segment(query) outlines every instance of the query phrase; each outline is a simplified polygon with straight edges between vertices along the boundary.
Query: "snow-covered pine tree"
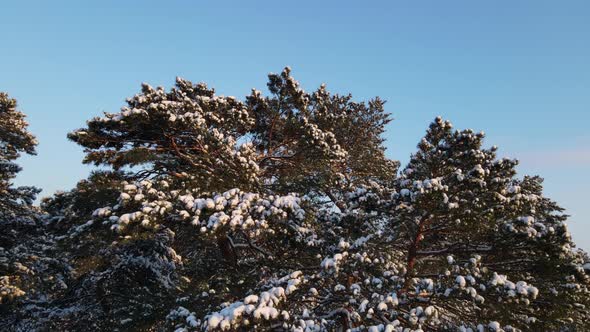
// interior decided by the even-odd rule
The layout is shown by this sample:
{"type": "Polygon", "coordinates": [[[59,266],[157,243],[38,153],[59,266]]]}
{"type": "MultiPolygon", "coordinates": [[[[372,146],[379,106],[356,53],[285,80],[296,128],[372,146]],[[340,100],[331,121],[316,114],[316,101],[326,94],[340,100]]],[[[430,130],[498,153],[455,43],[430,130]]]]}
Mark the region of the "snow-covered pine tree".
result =
{"type": "Polygon", "coordinates": [[[404,171],[397,175],[398,163],[385,158],[382,134],[389,119],[379,98],[366,103],[352,101],[352,97],[329,94],[324,86],[310,94],[302,90],[286,68],[281,74],[269,74],[268,97],[255,89],[243,102],[233,97],[216,96],[212,89],[180,79],[169,92],[144,85],[141,93],[129,99],[121,112],[90,120],[87,126],[68,135],[86,149],[86,162],[112,167],[80,182],[76,188],[43,201],[48,231],[56,237],[60,255],[72,263],[67,277],[61,277],[68,290],[54,290],[43,302],[19,308],[17,321],[10,321],[15,330],[47,328],[54,329],[217,331],[523,331],[554,330],[571,331],[588,329],[588,256],[574,249],[561,207],[542,195],[542,180],[537,177],[516,178],[516,161],[496,158],[496,148],[483,148],[483,135],[468,130],[454,131],[450,123],[439,119],[432,123],[404,171]]]}
{"type": "Polygon", "coordinates": [[[46,234],[38,209],[32,205],[40,190],[31,186],[17,187],[13,186],[13,180],[21,169],[15,162],[21,153],[35,154],[36,139],[28,130],[28,126],[23,113],[17,110],[17,102],[5,93],[0,92],[0,258],[0,330],[12,329],[24,304],[34,306],[44,302],[53,292],[61,290],[65,285],[64,278],[67,273],[67,268],[63,262],[56,258],[54,243],[46,234]]]}
{"type": "Polygon", "coordinates": [[[71,133],[70,138],[86,148],[85,162],[111,166],[119,177],[120,192],[109,202],[112,181],[106,187],[95,181],[105,178],[108,172],[81,182],[75,190],[57,195],[43,203],[52,221],[49,226],[57,231],[75,271],[86,271],[79,275],[77,285],[68,291],[74,295],[75,302],[67,302],[67,315],[61,316],[54,312],[32,313],[37,320],[49,323],[48,318],[74,329],[85,325],[101,329],[123,325],[137,327],[166,322],[162,319],[179,298],[197,308],[197,315],[203,317],[223,302],[275,282],[278,276],[299,268],[319,268],[321,239],[316,234],[317,224],[314,214],[318,206],[334,203],[343,208],[343,193],[355,185],[374,180],[393,180],[398,164],[385,158],[381,135],[389,119],[379,98],[368,103],[354,102],[351,96],[332,95],[323,87],[313,94],[304,93],[286,68],[280,75],[269,74],[270,98],[255,91],[243,103],[232,97],[217,96],[203,84],[194,84],[178,78],[176,86],[169,92],[144,85],[141,94],[129,99],[120,113],[110,114],[90,120],[87,127],[71,133]],[[70,316],[85,313],[74,322],[70,316]],[[136,291],[143,286],[151,291],[136,291]],[[94,207],[94,213],[87,213],[89,207],[94,207]]]}
{"type": "Polygon", "coordinates": [[[419,150],[412,158],[396,183],[395,208],[392,218],[399,237],[406,245],[406,277],[403,291],[407,291],[428,280],[434,286],[423,296],[436,304],[441,316],[456,322],[456,318],[473,326],[480,322],[495,321],[518,328],[530,327],[535,329],[552,330],[570,324],[572,319],[579,324],[586,320],[587,311],[565,310],[563,298],[568,296],[570,305],[584,306],[588,297],[587,280],[578,254],[572,250],[573,245],[565,223],[566,217],[559,206],[542,195],[541,179],[537,177],[526,177],[521,180],[515,179],[517,161],[507,159],[496,159],[496,147],[486,149],[482,146],[484,135],[470,130],[454,131],[450,123],[438,118],[431,124],[427,133],[418,146],[419,150]]]}
{"type": "Polygon", "coordinates": [[[86,156],[84,162],[110,166],[115,170],[132,166],[133,174],[130,180],[166,177],[171,184],[181,182],[204,191],[223,191],[238,187],[244,190],[264,191],[269,190],[279,193],[297,192],[308,195],[314,191],[338,201],[342,190],[355,184],[372,179],[394,179],[398,163],[385,158],[381,135],[390,118],[383,108],[384,102],[378,98],[366,102],[355,102],[350,95],[344,96],[329,94],[324,85],[313,93],[305,93],[290,73],[287,67],[281,74],[270,74],[268,85],[271,96],[265,97],[255,89],[244,103],[233,97],[218,96],[203,83],[195,84],[177,77],[176,86],[169,91],[144,84],[141,93],[127,100],[127,105],[118,112],[89,120],[88,127],[71,132],[68,137],[85,148],[86,156]]]}
{"type": "Polygon", "coordinates": [[[374,181],[392,181],[397,171],[398,163],[385,157],[382,135],[385,129],[385,125],[391,121],[389,114],[384,111],[384,101],[377,97],[367,103],[354,101],[351,95],[330,94],[324,85],[311,94],[301,89],[298,82],[290,75],[290,70],[287,66],[280,74],[269,74],[268,88],[271,93],[270,97],[263,97],[260,91],[254,89],[246,99],[246,106],[254,113],[255,124],[251,131],[252,141],[256,149],[260,166],[265,174],[265,187],[275,192],[296,192],[309,195],[313,193],[329,198],[341,209],[345,208],[343,194],[355,186],[374,181]]]}
{"type": "Polygon", "coordinates": [[[35,154],[36,139],[27,130],[28,125],[25,120],[25,115],[16,109],[17,104],[15,99],[10,98],[6,93],[0,92],[0,226],[2,230],[0,237],[0,259],[4,264],[0,265],[0,305],[2,309],[7,310],[4,306],[12,302],[17,298],[26,294],[25,280],[29,269],[21,263],[22,258],[14,250],[24,233],[34,227],[35,223],[32,217],[31,205],[36,195],[39,191],[32,187],[14,187],[12,182],[14,178],[21,169],[14,161],[24,152],[30,154],[35,154]]]}
{"type": "Polygon", "coordinates": [[[39,191],[36,187],[14,187],[12,181],[16,175],[21,169],[14,161],[23,153],[34,155],[37,142],[34,136],[27,130],[28,124],[25,120],[25,115],[16,109],[17,105],[16,100],[9,97],[6,93],[0,92],[0,219],[13,219],[25,214],[29,214],[29,208],[39,191]]]}

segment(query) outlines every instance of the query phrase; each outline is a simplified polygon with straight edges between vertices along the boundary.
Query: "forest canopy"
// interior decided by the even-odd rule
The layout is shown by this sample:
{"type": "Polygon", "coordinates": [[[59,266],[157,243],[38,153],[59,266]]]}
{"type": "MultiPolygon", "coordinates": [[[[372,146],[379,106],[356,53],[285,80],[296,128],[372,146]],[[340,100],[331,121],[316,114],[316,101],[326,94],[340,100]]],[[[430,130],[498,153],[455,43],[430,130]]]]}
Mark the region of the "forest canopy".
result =
{"type": "Polygon", "coordinates": [[[95,117],[66,136],[84,149],[84,163],[101,166],[71,189],[43,198],[39,206],[34,205],[39,188],[13,186],[13,180],[21,169],[16,162],[21,153],[34,154],[37,142],[15,100],[0,92],[0,272],[0,330],[17,331],[45,330],[243,331],[581,331],[590,329],[590,258],[572,242],[564,209],[543,194],[543,179],[537,176],[517,176],[517,160],[498,157],[498,148],[484,145],[485,134],[468,129],[455,129],[450,121],[438,117],[430,124],[406,166],[386,157],[383,133],[391,118],[381,98],[358,102],[352,95],[333,94],[323,85],[311,93],[305,92],[286,67],[280,74],[269,74],[266,94],[254,89],[243,98],[219,95],[205,84],[178,78],[170,90],[145,84],[119,111],[95,117]]]}

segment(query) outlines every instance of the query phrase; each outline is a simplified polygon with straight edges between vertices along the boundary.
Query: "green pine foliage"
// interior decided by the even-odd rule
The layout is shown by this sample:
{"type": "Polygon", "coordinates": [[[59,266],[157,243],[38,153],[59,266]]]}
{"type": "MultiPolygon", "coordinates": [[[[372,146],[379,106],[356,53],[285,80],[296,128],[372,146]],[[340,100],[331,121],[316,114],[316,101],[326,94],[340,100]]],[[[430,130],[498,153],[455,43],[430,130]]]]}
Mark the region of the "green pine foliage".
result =
{"type": "Polygon", "coordinates": [[[39,192],[38,188],[30,187],[13,187],[12,181],[17,174],[21,169],[14,161],[23,153],[34,155],[37,142],[34,136],[27,131],[28,124],[25,120],[25,115],[16,110],[17,105],[16,100],[9,97],[6,93],[0,92],[0,218],[17,218],[27,213],[28,206],[30,206],[39,192]]]}
{"type": "Polygon", "coordinates": [[[0,91],[0,259],[0,331],[12,328],[12,321],[21,311],[24,305],[31,305],[36,300],[46,301],[66,286],[65,279],[69,268],[59,257],[59,251],[51,237],[47,236],[47,231],[42,221],[42,210],[32,205],[40,190],[31,186],[15,187],[12,182],[21,169],[15,161],[23,153],[34,155],[37,142],[34,136],[28,132],[28,126],[23,113],[17,110],[17,101],[0,91]]]}
{"type": "MultiPolygon", "coordinates": [[[[35,227],[26,234],[11,230],[15,240],[0,247],[1,330],[14,330],[279,331],[580,331],[589,329],[590,257],[575,247],[567,227],[567,216],[559,205],[543,195],[542,179],[535,176],[516,177],[517,160],[498,158],[498,148],[484,146],[484,133],[454,129],[449,121],[437,118],[430,126],[407,165],[399,172],[399,162],[386,158],[383,134],[391,118],[379,97],[363,103],[350,96],[330,93],[324,84],[312,93],[305,92],[286,67],[280,74],[269,74],[267,95],[255,89],[243,99],[217,95],[213,89],[178,78],[172,90],[146,85],[118,112],[94,118],[67,136],[85,150],[84,162],[102,167],[72,189],[44,199],[39,207],[30,207],[34,197],[23,192],[15,199],[5,190],[0,198],[8,207],[27,210],[35,227]]],[[[2,131],[4,171],[0,188],[8,188],[18,169],[12,162],[20,152],[34,153],[34,142],[14,101],[3,95],[0,123],[19,123],[12,132],[2,131]]],[[[16,212],[4,213],[3,219],[16,220],[16,212]]]]}

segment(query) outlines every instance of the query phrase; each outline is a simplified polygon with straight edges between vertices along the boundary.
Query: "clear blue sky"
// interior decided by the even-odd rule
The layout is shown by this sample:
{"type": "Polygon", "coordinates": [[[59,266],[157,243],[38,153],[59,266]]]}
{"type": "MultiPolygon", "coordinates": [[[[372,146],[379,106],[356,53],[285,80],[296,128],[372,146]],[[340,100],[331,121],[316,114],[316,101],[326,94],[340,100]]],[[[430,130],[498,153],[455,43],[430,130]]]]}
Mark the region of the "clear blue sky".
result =
{"type": "Polygon", "coordinates": [[[138,92],[141,82],[170,87],[176,76],[207,82],[221,94],[243,96],[253,87],[265,89],[266,73],[291,65],[295,77],[310,91],[325,81],[332,92],[352,92],[359,100],[378,95],[389,101],[386,106],[396,119],[388,128],[387,143],[389,157],[406,161],[430,121],[437,115],[450,119],[456,127],[483,130],[488,134],[486,143],[500,145],[500,155],[521,158],[520,174],[539,174],[546,178],[546,193],[566,207],[572,216],[570,224],[575,239],[582,248],[590,249],[589,198],[590,174],[590,2],[586,1],[353,1],[258,1],[215,2],[179,1],[35,1],[2,1],[1,14],[0,88],[19,100],[21,110],[28,114],[31,129],[39,139],[38,156],[22,158],[21,163],[25,169],[16,182],[41,186],[46,196],[58,189],[69,189],[92,168],[81,165],[82,150],[66,140],[66,132],[84,125],[84,121],[104,111],[117,112],[126,98],[138,92]]]}

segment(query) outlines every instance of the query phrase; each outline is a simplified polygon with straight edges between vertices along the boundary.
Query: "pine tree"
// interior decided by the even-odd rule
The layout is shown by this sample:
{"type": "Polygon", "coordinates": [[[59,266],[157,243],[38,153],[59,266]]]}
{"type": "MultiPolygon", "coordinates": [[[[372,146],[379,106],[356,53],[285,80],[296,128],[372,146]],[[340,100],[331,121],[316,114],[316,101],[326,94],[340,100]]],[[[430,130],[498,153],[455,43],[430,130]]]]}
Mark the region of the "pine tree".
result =
{"type": "MultiPolygon", "coordinates": [[[[68,137],[86,148],[86,163],[110,166],[117,173],[103,173],[81,182],[75,190],[57,195],[43,204],[50,217],[49,227],[57,232],[74,268],[89,271],[78,279],[77,288],[71,290],[80,300],[73,311],[84,310],[86,315],[69,328],[92,325],[99,329],[114,327],[123,311],[136,328],[146,314],[160,321],[179,297],[200,303],[200,315],[204,315],[221,303],[293,268],[320,262],[317,248],[322,241],[316,235],[313,214],[317,205],[335,202],[343,208],[343,194],[353,186],[375,180],[385,181],[394,177],[398,164],[385,158],[381,135],[389,119],[379,98],[368,103],[353,102],[351,96],[330,95],[323,86],[313,94],[304,93],[286,68],[280,75],[269,74],[269,98],[255,91],[243,103],[232,97],[218,96],[204,85],[177,79],[176,87],[168,92],[143,85],[142,93],[128,100],[121,112],[92,119],[87,127],[71,133],[68,137]],[[135,291],[135,287],[144,287],[142,279],[124,278],[125,274],[150,278],[150,294],[135,291]],[[108,174],[118,174],[111,180],[103,181],[108,174]],[[121,191],[113,196],[113,185],[121,191]],[[89,316],[102,319],[88,321],[89,316]],[[362,150],[358,142],[366,142],[362,150]]],[[[62,324],[70,319],[63,317],[62,324]]]]}
{"type": "MultiPolygon", "coordinates": [[[[35,137],[28,132],[24,114],[16,110],[17,103],[15,99],[11,99],[7,94],[0,92],[0,225],[2,231],[0,235],[0,259],[4,264],[0,265],[0,305],[10,304],[17,298],[26,294],[26,279],[29,268],[23,264],[22,257],[13,249],[22,241],[22,237],[35,228],[35,222],[32,216],[31,204],[39,190],[32,187],[14,187],[12,181],[21,169],[14,161],[23,153],[34,154],[36,142],[35,137]]],[[[5,309],[4,305],[0,308],[5,309]]]]}
{"type": "MultiPolygon", "coordinates": [[[[559,206],[542,195],[542,180],[537,177],[526,177],[521,180],[515,179],[516,160],[496,159],[496,147],[486,149],[482,147],[484,135],[470,130],[453,131],[450,123],[438,118],[432,124],[396,185],[397,190],[394,217],[399,236],[407,241],[405,290],[409,289],[418,280],[429,277],[436,281],[455,278],[460,287],[448,288],[442,287],[428,295],[434,298],[456,292],[464,295],[456,296],[445,309],[467,321],[498,320],[516,327],[528,326],[552,330],[566,323],[571,313],[563,312],[562,297],[585,293],[587,280],[583,273],[577,273],[580,265],[565,223],[567,217],[559,206]],[[583,284],[584,290],[570,290],[570,282],[583,284]],[[466,292],[463,284],[467,277],[468,281],[466,292]],[[572,280],[567,281],[565,277],[571,275],[572,280]]],[[[585,312],[575,320],[584,320],[585,312]]]]}
{"type": "Polygon", "coordinates": [[[368,183],[368,181],[388,181],[394,178],[398,166],[397,162],[386,158],[382,135],[385,129],[385,125],[391,121],[389,114],[384,111],[384,101],[377,97],[367,103],[354,101],[351,95],[330,94],[324,85],[311,94],[307,93],[300,88],[299,84],[290,74],[288,66],[281,74],[269,74],[268,88],[271,93],[271,97],[263,97],[259,91],[255,90],[246,99],[246,105],[254,114],[255,124],[251,133],[258,155],[262,156],[260,166],[266,174],[265,183],[275,192],[296,192],[307,194],[314,192],[328,197],[340,208],[344,208],[342,194],[355,186],[368,183]]]}
{"type": "Polygon", "coordinates": [[[119,112],[95,118],[88,122],[88,127],[71,132],[68,137],[85,148],[86,156],[84,162],[110,166],[115,170],[127,167],[132,169],[133,176],[130,180],[173,177],[167,180],[173,185],[179,182],[196,186],[203,191],[225,191],[236,187],[255,191],[270,190],[281,193],[296,192],[306,194],[316,191],[338,201],[336,188],[343,188],[372,179],[392,179],[398,164],[385,158],[381,135],[390,118],[383,108],[383,101],[377,98],[367,103],[353,101],[351,96],[331,95],[323,85],[313,94],[306,93],[290,75],[290,69],[286,68],[281,74],[270,74],[268,86],[271,96],[263,97],[260,91],[254,90],[244,103],[233,97],[218,96],[203,83],[195,84],[178,77],[175,88],[169,91],[144,84],[141,93],[127,100],[128,105],[119,112]]]}
{"type": "Polygon", "coordinates": [[[16,109],[17,105],[16,100],[9,97],[6,93],[0,92],[0,219],[15,218],[27,213],[28,209],[34,200],[39,190],[33,187],[13,187],[12,181],[17,174],[21,169],[14,161],[23,153],[34,155],[37,142],[34,136],[27,131],[28,124],[25,120],[25,115],[16,109]]]}
{"type": "Polygon", "coordinates": [[[143,84],[141,93],[129,99],[121,111],[90,120],[87,127],[71,132],[68,137],[85,148],[85,162],[112,168],[94,173],[71,190],[43,200],[49,245],[71,264],[58,278],[67,288],[52,286],[34,306],[16,306],[9,325],[18,330],[49,329],[74,330],[279,331],[572,331],[588,329],[589,279],[590,262],[586,253],[576,249],[566,226],[567,216],[559,205],[543,195],[542,179],[534,176],[516,177],[517,160],[497,159],[497,147],[484,148],[483,133],[453,130],[451,123],[438,118],[431,124],[407,166],[398,174],[398,162],[386,159],[382,135],[390,119],[380,98],[358,103],[349,95],[330,94],[323,85],[313,93],[304,92],[286,67],[281,74],[269,74],[268,97],[255,90],[243,100],[217,95],[205,85],[179,79],[170,91],[143,84]]]}
{"type": "Polygon", "coordinates": [[[19,319],[20,311],[25,304],[42,305],[53,293],[66,287],[67,266],[57,255],[52,238],[47,236],[39,209],[31,205],[40,190],[32,186],[14,187],[12,181],[21,169],[15,162],[21,153],[35,154],[36,139],[28,130],[28,125],[24,114],[18,111],[16,100],[9,98],[7,94],[0,92],[0,257],[0,330],[8,330],[14,327],[14,322],[19,319]]]}

